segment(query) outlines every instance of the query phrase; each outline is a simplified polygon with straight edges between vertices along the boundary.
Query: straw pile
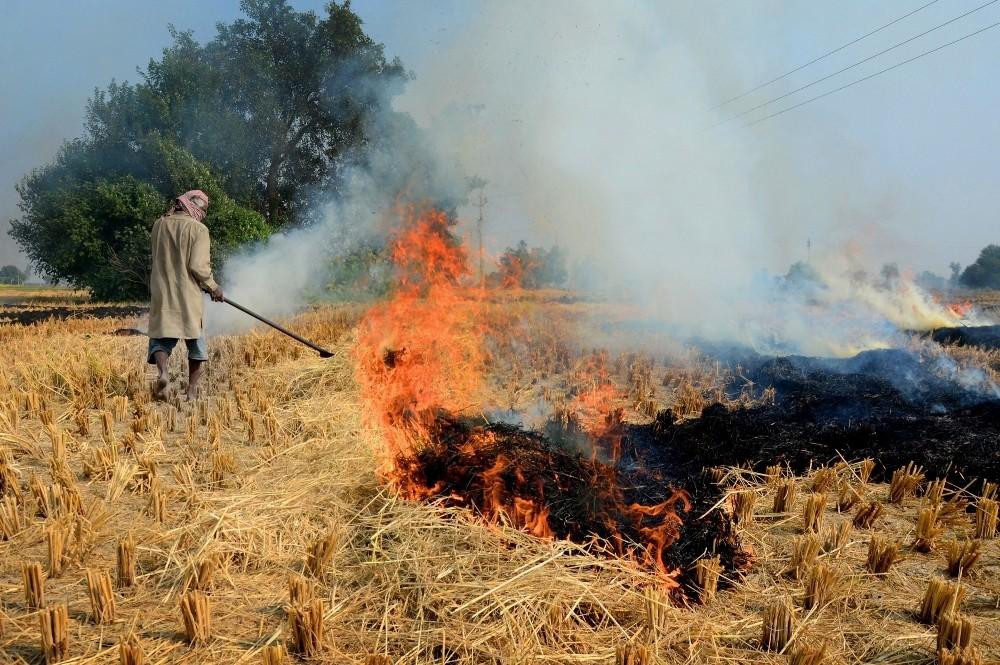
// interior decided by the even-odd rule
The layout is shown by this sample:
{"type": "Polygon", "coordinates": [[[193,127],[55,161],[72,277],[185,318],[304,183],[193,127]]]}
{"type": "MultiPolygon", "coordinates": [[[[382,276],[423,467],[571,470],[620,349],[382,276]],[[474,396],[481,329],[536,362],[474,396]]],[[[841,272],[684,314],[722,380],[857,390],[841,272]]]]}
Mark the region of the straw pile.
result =
{"type": "MultiPolygon", "coordinates": [[[[301,316],[293,325],[337,352],[324,362],[266,332],[212,340],[204,408],[181,401],[152,402],[141,362],[144,340],[101,335],[105,329],[131,325],[84,319],[40,324],[31,330],[0,325],[0,586],[3,608],[0,653],[17,663],[69,657],[76,663],[290,663],[294,652],[327,663],[668,663],[753,663],[976,662],[1000,654],[1000,621],[994,609],[1000,593],[1000,545],[989,497],[949,483],[936,502],[924,492],[924,506],[945,506],[951,493],[978,507],[980,513],[939,513],[928,553],[914,550],[920,509],[907,491],[901,503],[890,502],[890,485],[871,483],[865,463],[832,466],[801,479],[775,468],[770,475],[723,468],[717,476],[727,493],[748,493],[722,510],[739,509],[741,535],[753,552],[753,564],[742,576],[725,570],[709,550],[690,571],[692,594],[705,602],[686,608],[671,606],[661,579],[635,562],[608,556],[601,545],[544,541],[502,525],[488,525],[461,509],[401,501],[379,484],[371,451],[381,434],[362,427],[350,353],[353,311],[324,309],[301,316]],[[929,623],[920,624],[931,579],[947,574],[960,583],[965,598],[940,593],[927,600],[929,623]],[[845,482],[860,496],[848,514],[837,498],[845,482]],[[51,548],[62,574],[47,579],[51,548]],[[62,555],[58,553],[48,534],[61,529],[62,555]]],[[[176,353],[169,370],[183,390],[183,363],[176,353]]]]}

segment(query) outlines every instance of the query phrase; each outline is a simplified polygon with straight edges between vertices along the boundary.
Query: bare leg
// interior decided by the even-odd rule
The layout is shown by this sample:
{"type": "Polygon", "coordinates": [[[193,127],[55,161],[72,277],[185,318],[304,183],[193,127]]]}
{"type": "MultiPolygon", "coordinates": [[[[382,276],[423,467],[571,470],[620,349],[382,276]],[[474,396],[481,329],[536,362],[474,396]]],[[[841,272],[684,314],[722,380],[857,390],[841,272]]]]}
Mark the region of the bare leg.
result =
{"type": "Polygon", "coordinates": [[[189,401],[197,398],[197,388],[205,369],[205,361],[201,360],[193,360],[189,359],[189,377],[187,393],[187,398],[189,401]]]}
{"type": "Polygon", "coordinates": [[[168,369],[168,363],[169,357],[167,353],[163,351],[156,351],[153,355],[159,373],[155,383],[154,393],[157,398],[161,398],[169,382],[168,369]]]}

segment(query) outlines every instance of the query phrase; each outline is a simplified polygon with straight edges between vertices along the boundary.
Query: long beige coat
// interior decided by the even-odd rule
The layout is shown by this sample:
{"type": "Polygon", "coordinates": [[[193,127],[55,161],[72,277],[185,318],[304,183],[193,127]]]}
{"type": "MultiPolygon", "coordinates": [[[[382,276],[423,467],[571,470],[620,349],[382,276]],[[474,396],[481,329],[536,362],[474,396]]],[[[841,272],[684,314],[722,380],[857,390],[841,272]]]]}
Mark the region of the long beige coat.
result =
{"type": "Polygon", "coordinates": [[[204,302],[203,287],[211,292],[218,286],[213,277],[210,262],[210,241],[208,227],[183,212],[171,212],[156,221],[152,229],[151,307],[148,333],[151,338],[195,339],[201,336],[204,302]]]}

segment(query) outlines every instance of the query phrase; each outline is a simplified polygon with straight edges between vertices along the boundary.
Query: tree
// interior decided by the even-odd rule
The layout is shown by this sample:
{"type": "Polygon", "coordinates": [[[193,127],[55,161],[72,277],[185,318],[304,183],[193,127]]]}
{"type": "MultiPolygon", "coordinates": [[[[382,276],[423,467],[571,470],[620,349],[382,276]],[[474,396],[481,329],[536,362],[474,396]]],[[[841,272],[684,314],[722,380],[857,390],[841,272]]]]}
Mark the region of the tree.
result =
{"type": "Polygon", "coordinates": [[[308,203],[308,194],[334,190],[347,154],[366,145],[377,115],[387,112],[391,98],[409,77],[398,60],[387,61],[383,47],[365,34],[361,20],[346,3],[330,2],[322,19],[312,12],[297,12],[284,0],[244,0],[241,4],[245,17],[230,24],[218,24],[216,38],[201,46],[190,33],[171,29],[174,42],[159,60],[150,60],[139,85],[114,84],[96,93],[86,113],[88,135],[127,146],[154,131],[168,137],[218,173],[220,184],[236,201],[263,214],[273,228],[298,219],[308,203]]]}
{"type": "Polygon", "coordinates": [[[938,291],[944,290],[948,284],[945,278],[931,271],[925,270],[918,274],[915,279],[916,284],[924,289],[938,291]]]}
{"type": "Polygon", "coordinates": [[[349,3],[329,2],[324,16],[294,10],[286,0],[243,0],[244,17],[230,24],[218,24],[216,37],[202,46],[189,33],[171,29],[173,43],[160,58],[149,62],[138,84],[112,82],[105,90],[96,90],[85,111],[84,136],[64,143],[54,162],[27,175],[19,185],[21,218],[12,222],[11,233],[38,272],[50,280],[65,280],[101,299],[129,299],[146,297],[149,259],[149,232],[153,221],[167,209],[170,199],[186,189],[201,188],[213,199],[206,222],[212,234],[215,265],[240,244],[261,240],[278,226],[305,221],[310,196],[336,194],[348,165],[365,160],[366,150],[387,121],[401,131],[416,131],[415,125],[390,110],[390,100],[408,77],[398,60],[386,61],[382,47],[367,36],[349,3]]]}
{"type": "Polygon", "coordinates": [[[900,276],[900,271],[896,263],[885,263],[880,272],[882,279],[879,285],[881,288],[888,289],[894,289],[898,283],[900,276]]]}
{"type": "Polygon", "coordinates": [[[191,154],[165,140],[151,137],[138,150],[130,168],[145,178],[105,169],[105,174],[94,178],[83,164],[90,155],[89,147],[79,142],[66,143],[53,164],[33,172],[18,186],[23,217],[12,222],[10,234],[26,252],[35,269],[50,281],[66,280],[75,287],[88,289],[95,298],[103,300],[145,299],[148,295],[148,278],[150,262],[150,232],[153,222],[168,209],[173,193],[197,186],[206,191],[212,201],[205,221],[213,237],[213,262],[218,268],[225,257],[243,243],[266,238],[270,231],[260,214],[235,204],[223,191],[205,164],[198,162],[191,154]]]}
{"type": "Polygon", "coordinates": [[[962,267],[960,263],[956,262],[952,262],[948,265],[951,272],[948,282],[950,287],[955,287],[959,286],[961,279],[962,267]]]}
{"type": "Polygon", "coordinates": [[[493,274],[493,281],[505,288],[516,288],[535,289],[562,285],[567,280],[566,256],[564,250],[554,246],[548,250],[538,247],[529,249],[527,243],[521,240],[516,247],[507,248],[498,261],[498,272],[493,274]]]}
{"type": "Polygon", "coordinates": [[[23,284],[27,279],[27,274],[15,266],[13,265],[5,265],[0,270],[0,284],[17,285],[23,284]]]}
{"type": "Polygon", "coordinates": [[[961,284],[970,288],[981,288],[1000,289],[1000,245],[991,245],[984,248],[975,262],[965,268],[961,276],[961,284]]]}

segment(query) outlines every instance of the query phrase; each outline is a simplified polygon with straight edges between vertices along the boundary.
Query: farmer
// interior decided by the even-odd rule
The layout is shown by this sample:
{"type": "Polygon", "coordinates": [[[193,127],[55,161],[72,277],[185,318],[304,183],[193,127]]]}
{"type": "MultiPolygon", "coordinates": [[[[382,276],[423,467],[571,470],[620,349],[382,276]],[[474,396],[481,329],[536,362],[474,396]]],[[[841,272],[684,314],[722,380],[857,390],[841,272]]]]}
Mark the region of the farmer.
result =
{"type": "Polygon", "coordinates": [[[187,400],[195,400],[208,355],[203,329],[203,291],[210,293],[212,301],[223,301],[223,291],[213,278],[210,262],[210,244],[209,231],[203,223],[209,203],[208,196],[200,190],[190,190],[176,199],[171,210],[154,223],[151,234],[152,243],[151,300],[149,327],[148,364],[155,364],[159,372],[154,389],[155,395],[161,399],[169,382],[167,366],[169,357],[178,340],[183,339],[187,347],[189,370],[187,400]]]}

